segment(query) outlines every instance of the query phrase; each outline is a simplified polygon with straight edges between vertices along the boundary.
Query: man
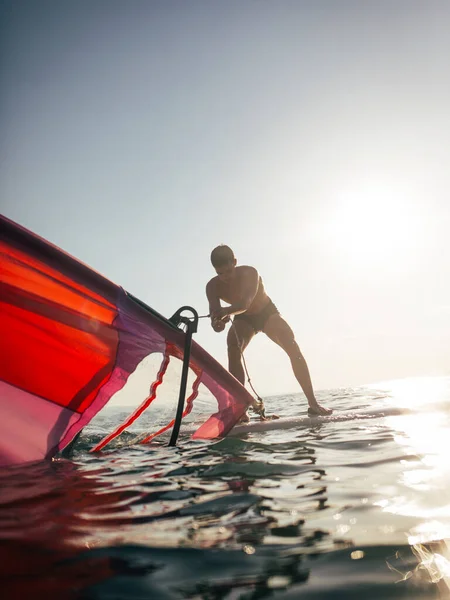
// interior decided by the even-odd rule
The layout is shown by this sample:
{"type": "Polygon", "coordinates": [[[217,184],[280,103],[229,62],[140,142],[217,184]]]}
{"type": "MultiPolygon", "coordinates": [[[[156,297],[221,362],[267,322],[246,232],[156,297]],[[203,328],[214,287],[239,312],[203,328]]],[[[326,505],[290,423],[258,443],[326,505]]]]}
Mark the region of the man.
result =
{"type": "Polygon", "coordinates": [[[256,269],[250,266],[238,266],[232,249],[224,244],[215,248],[211,254],[211,262],[218,275],[209,281],[206,288],[212,327],[217,333],[223,331],[226,323],[234,316],[233,322],[227,336],[229,371],[245,386],[245,376],[242,360],[242,354],[254,335],[262,331],[285,351],[290,359],[294,374],[306,396],[309,406],[308,415],[329,415],[333,411],[320,405],[316,400],[306,362],[295,340],[293,332],[265,291],[262,280],[256,269]],[[227,307],[221,307],[221,300],[231,305],[227,307]]]}

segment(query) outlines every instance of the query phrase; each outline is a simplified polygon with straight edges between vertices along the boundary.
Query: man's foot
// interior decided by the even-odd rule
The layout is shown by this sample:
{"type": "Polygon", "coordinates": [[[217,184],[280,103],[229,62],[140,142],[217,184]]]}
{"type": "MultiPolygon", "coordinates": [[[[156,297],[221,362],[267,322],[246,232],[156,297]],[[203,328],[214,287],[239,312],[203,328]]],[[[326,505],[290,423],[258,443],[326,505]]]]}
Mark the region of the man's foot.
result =
{"type": "Polygon", "coordinates": [[[280,416],[275,414],[270,415],[266,416],[264,420],[275,420],[280,419],[280,416]]]}
{"type": "Polygon", "coordinates": [[[327,416],[332,414],[332,409],[329,409],[322,406],[317,403],[308,407],[308,416],[312,417],[313,416],[327,416]]]}

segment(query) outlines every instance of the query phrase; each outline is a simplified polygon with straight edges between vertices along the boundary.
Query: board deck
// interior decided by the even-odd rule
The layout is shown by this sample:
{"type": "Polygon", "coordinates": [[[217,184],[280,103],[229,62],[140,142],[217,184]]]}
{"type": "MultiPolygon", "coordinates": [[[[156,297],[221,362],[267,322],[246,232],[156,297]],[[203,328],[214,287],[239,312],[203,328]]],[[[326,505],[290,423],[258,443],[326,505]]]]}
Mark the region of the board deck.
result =
{"type": "Polygon", "coordinates": [[[314,416],[310,417],[306,415],[295,417],[288,417],[276,419],[260,420],[252,420],[247,423],[243,423],[235,425],[228,435],[238,435],[247,433],[299,427],[312,426],[324,423],[340,422],[352,420],[359,420],[375,418],[379,418],[385,416],[392,416],[405,413],[405,409],[389,408],[380,410],[336,412],[328,416],[314,416]]]}
{"type": "MultiPolygon", "coordinates": [[[[287,417],[276,419],[268,419],[263,421],[258,419],[254,419],[247,423],[236,424],[227,435],[233,436],[266,431],[308,427],[322,424],[355,420],[364,420],[398,415],[411,412],[410,410],[402,408],[391,408],[387,407],[382,409],[345,411],[335,411],[331,416],[316,416],[310,417],[306,414],[293,417],[287,417]]],[[[182,429],[183,434],[192,434],[196,431],[197,427],[187,423],[182,429]]]]}

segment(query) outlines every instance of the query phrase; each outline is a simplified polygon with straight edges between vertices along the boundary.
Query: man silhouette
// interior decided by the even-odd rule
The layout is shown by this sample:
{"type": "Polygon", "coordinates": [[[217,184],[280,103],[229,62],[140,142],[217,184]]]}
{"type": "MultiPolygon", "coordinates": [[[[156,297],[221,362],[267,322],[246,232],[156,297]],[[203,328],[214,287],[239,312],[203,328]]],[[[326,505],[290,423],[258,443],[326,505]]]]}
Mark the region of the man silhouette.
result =
{"type": "Polygon", "coordinates": [[[245,386],[245,376],[242,360],[242,354],[253,337],[261,331],[286,352],[290,359],[294,374],[307,398],[309,415],[329,415],[333,411],[320,405],[316,400],[307,364],[295,339],[294,333],[265,291],[262,280],[255,268],[250,266],[237,266],[237,261],[231,248],[225,245],[220,245],[211,252],[211,261],[217,275],[208,282],[206,288],[212,328],[217,332],[224,331],[226,322],[234,317],[227,339],[229,371],[245,386]],[[221,301],[228,303],[228,307],[221,307],[221,301]]]}

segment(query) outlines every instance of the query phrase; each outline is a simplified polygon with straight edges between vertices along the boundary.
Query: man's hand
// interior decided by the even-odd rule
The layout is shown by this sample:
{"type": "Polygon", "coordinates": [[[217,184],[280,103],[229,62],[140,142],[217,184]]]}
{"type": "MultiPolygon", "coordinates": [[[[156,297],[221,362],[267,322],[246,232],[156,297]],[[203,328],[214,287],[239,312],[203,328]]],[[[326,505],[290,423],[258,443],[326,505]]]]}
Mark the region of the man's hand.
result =
{"type": "Polygon", "coordinates": [[[212,320],[211,324],[214,331],[217,332],[222,332],[225,328],[225,322],[221,320],[212,320]]]}
{"type": "Polygon", "coordinates": [[[225,323],[229,321],[230,319],[227,308],[222,307],[218,309],[213,311],[210,316],[211,316],[212,321],[222,321],[225,323]]]}

